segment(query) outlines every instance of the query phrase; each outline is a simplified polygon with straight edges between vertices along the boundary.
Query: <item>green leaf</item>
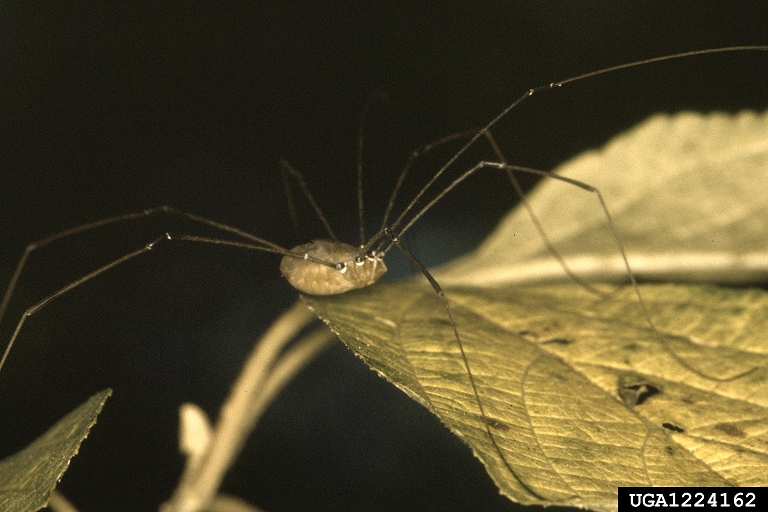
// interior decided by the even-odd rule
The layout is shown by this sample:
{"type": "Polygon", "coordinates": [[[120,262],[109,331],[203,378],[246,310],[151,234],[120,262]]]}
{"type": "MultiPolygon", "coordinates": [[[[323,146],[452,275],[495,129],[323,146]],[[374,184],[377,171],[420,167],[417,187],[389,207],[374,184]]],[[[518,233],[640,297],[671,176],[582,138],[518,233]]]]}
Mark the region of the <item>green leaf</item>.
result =
{"type": "Polygon", "coordinates": [[[71,458],[78,453],[80,444],[87,436],[106,400],[112,393],[111,389],[106,389],[94,395],[83,404],[68,414],[26,448],[0,462],[0,510],[7,512],[37,510],[45,506],[51,493],[67,468],[71,458]]]}
{"type": "MultiPolygon", "coordinates": [[[[524,504],[570,505],[602,510],[615,510],[618,485],[768,485],[768,346],[764,336],[768,322],[768,294],[760,290],[680,283],[705,277],[724,282],[739,282],[768,274],[765,186],[768,182],[768,115],[685,115],[657,116],[610,142],[603,150],[579,156],[559,171],[598,187],[604,195],[633,268],[640,275],[677,282],[641,285],[641,292],[656,330],[648,323],[633,288],[625,286],[598,296],[571,282],[545,249],[525,212],[514,211],[475,253],[434,273],[446,293],[484,411],[479,407],[445,306],[422,277],[413,282],[380,285],[338,296],[304,298],[344,341],[374,369],[433,412],[472,448],[504,495],[524,504]]],[[[528,198],[552,240],[579,276],[626,281],[626,271],[598,202],[578,189],[549,180],[528,198]]]]}

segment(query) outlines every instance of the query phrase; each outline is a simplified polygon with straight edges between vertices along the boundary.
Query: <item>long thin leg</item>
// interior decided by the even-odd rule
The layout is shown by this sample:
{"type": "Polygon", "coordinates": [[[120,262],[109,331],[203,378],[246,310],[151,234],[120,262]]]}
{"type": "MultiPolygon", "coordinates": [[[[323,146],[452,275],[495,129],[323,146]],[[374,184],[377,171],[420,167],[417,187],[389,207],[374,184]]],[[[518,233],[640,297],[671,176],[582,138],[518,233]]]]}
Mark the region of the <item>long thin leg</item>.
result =
{"type": "MultiPolygon", "coordinates": [[[[393,229],[400,223],[398,221],[390,226],[388,222],[398,195],[409,172],[416,160],[431,151],[439,147],[463,138],[469,138],[476,134],[476,132],[467,130],[454,133],[441,138],[419,147],[412,152],[399,176],[389,200],[383,216],[381,226],[379,232],[373,237],[361,245],[361,254],[369,253],[375,246],[377,251],[385,243],[390,240],[384,235],[385,228],[389,227],[393,229]]],[[[412,205],[412,204],[400,215],[399,219],[403,219],[404,215],[412,205]]]]}
{"type": "Polygon", "coordinates": [[[511,111],[529,98],[541,92],[557,89],[565,85],[592,77],[625,69],[666,61],[690,57],[719,53],[742,51],[768,51],[768,44],[759,46],[736,46],[692,51],[642,60],[610,67],[595,71],[586,73],[563,80],[530,89],[524,93],[503,110],[480,130],[474,134],[464,146],[440,168],[416,195],[397,219],[390,226],[394,228],[400,225],[407,213],[412,210],[422,197],[459,157],[467,151],[474,143],[494,126],[511,111]]]}
{"type": "Polygon", "coordinates": [[[389,200],[383,216],[380,231],[389,225],[388,223],[395,201],[408,174],[412,166],[416,160],[436,148],[451,142],[475,135],[476,131],[461,131],[441,138],[437,140],[424,145],[418,148],[412,152],[399,176],[389,200]]]}
{"type": "Polygon", "coordinates": [[[149,217],[161,213],[185,218],[232,234],[258,244],[262,244],[266,248],[273,248],[275,252],[286,251],[281,247],[266,240],[234,227],[194,214],[168,206],[162,206],[107,218],[73,227],[42,239],[27,246],[15,269],[0,305],[0,323],[3,318],[9,302],[28,259],[33,252],[51,243],[79,233],[86,232],[98,228],[126,221],[149,217]]]}
{"type": "MultiPolygon", "coordinates": [[[[171,235],[166,232],[165,236],[160,237],[149,243],[140,249],[133,251],[118,258],[77,279],[54,292],[27,309],[21,316],[0,360],[0,372],[27,318],[35,313],[51,302],[75,288],[115,267],[151,250],[161,241],[185,241],[200,242],[209,244],[222,245],[280,254],[284,256],[297,256],[282,248],[277,249],[249,243],[191,235],[171,235]]],[[[335,267],[334,263],[321,260],[306,255],[305,259],[329,266],[335,267]]]]}
{"type": "Polygon", "coordinates": [[[159,242],[166,237],[161,237],[147,244],[142,248],[127,254],[121,257],[66,285],[40,301],[25,311],[18,322],[12,335],[0,360],[0,370],[1,370],[27,318],[28,318],[49,303],[73,289],[101,274],[152,249],[159,242]]]}
{"type": "MultiPolygon", "coordinates": [[[[532,208],[520,184],[511,169],[506,169],[508,177],[521,203],[526,210],[531,221],[538,232],[548,251],[558,262],[560,266],[566,273],[570,279],[589,291],[598,295],[604,295],[602,292],[575,274],[565,260],[551,242],[542,225],[532,208]]],[[[506,159],[496,141],[489,130],[485,130],[484,134],[490,145],[500,162],[508,164],[506,159]]],[[[617,236],[620,247],[621,243],[617,236]]]]}
{"type": "Polygon", "coordinates": [[[295,236],[300,240],[304,237],[301,236],[299,221],[295,203],[292,192],[290,180],[287,173],[284,168],[280,165],[280,173],[284,189],[287,204],[295,236]]]}
{"type": "Polygon", "coordinates": [[[523,488],[528,492],[540,500],[545,501],[545,498],[540,495],[521,479],[521,478],[506,459],[500,447],[497,443],[494,435],[490,427],[494,422],[487,416],[474,379],[466,353],[457,328],[448,299],[439,284],[424,266],[402,243],[390,228],[384,228],[383,233],[395,245],[416,265],[429,282],[443,303],[454,333],[475,399],[477,403],[483,421],[484,427],[494,448],[508,470],[523,488]]]}
{"type": "MultiPolygon", "coordinates": [[[[432,207],[441,200],[454,188],[477,171],[484,169],[498,169],[507,172],[516,191],[527,206],[530,213],[532,212],[519,185],[511,172],[516,171],[547,177],[568,183],[595,194],[607,219],[614,239],[621,254],[631,281],[635,283],[634,275],[631,270],[623,245],[615,229],[612,217],[602,196],[598,189],[586,183],[571,178],[547,171],[520,166],[512,165],[500,162],[481,161],[458,177],[412,217],[399,232],[400,237],[411,228],[415,222],[419,219],[432,207]]],[[[542,229],[540,231],[547,245],[552,246],[542,229]]],[[[392,244],[391,244],[382,251],[387,252],[392,244]]],[[[540,228],[540,223],[536,219],[535,224],[540,228]]],[[[567,269],[565,271],[570,275],[574,274],[567,269]]],[[[558,254],[558,261],[563,260],[558,254]]],[[[536,217],[532,214],[532,219],[536,217]]]]}
{"type": "Polygon", "coordinates": [[[175,241],[185,241],[233,247],[271,253],[278,254],[316,263],[337,269],[341,268],[342,263],[335,261],[329,261],[318,258],[305,253],[305,254],[294,253],[282,248],[276,249],[255,244],[195,235],[177,234],[166,233],[164,238],[175,241]]]}
{"type": "Polygon", "coordinates": [[[325,216],[310,191],[308,186],[305,181],[303,176],[299,171],[295,169],[285,160],[280,160],[281,169],[286,173],[292,176],[296,181],[307,199],[316,213],[318,217],[323,224],[330,238],[334,241],[338,241],[338,240],[325,216]]]}
{"type": "Polygon", "coordinates": [[[154,209],[140,212],[136,212],[104,219],[65,230],[28,245],[18,263],[1,302],[0,303],[0,323],[2,320],[9,302],[28,259],[34,251],[55,241],[75,234],[99,227],[127,220],[149,216],[154,209]]]}
{"type": "MultiPolygon", "coordinates": [[[[39,301],[22,314],[0,360],[0,370],[1,370],[16,339],[27,318],[49,303],[73,289],[111,269],[150,250],[161,240],[187,240],[238,247],[284,255],[293,255],[289,251],[273,243],[234,227],[167,206],[162,206],[146,210],[108,218],[85,224],[57,233],[27,246],[15,269],[0,305],[0,321],[1,323],[11,298],[29,258],[34,251],[51,243],[79,233],[125,221],[145,218],[160,213],[182,217],[242,238],[249,242],[244,242],[186,235],[172,237],[167,234],[147,244],[142,248],[124,255],[75,280],[39,301]]],[[[332,263],[307,257],[311,261],[332,266],[332,263]]]]}
{"type": "Polygon", "coordinates": [[[364,245],[366,240],[365,235],[364,208],[363,187],[362,183],[363,171],[363,156],[365,119],[373,104],[377,100],[389,103],[388,95],[382,91],[377,91],[370,95],[360,115],[358,127],[357,150],[356,170],[357,172],[357,197],[360,244],[364,245]]]}

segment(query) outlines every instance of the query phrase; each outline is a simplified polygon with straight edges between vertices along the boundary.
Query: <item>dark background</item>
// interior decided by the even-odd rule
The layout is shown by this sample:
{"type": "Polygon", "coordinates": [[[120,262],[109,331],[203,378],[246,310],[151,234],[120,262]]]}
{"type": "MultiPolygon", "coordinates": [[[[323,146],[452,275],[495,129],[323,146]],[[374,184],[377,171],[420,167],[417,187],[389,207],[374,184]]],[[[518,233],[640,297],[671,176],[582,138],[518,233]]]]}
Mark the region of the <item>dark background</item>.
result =
{"type": "MultiPolygon", "coordinates": [[[[340,237],[356,242],[354,167],[358,117],[369,95],[384,90],[390,102],[372,107],[365,126],[366,195],[371,222],[377,222],[394,179],[412,149],[447,133],[481,126],[528,88],[614,64],[692,49],[768,42],[768,6],[755,2],[574,2],[312,3],[285,1],[211,4],[112,2],[58,6],[32,2],[0,4],[0,277],[8,279],[25,245],[51,233],[100,218],[167,203],[238,227],[288,247],[320,235],[310,210],[301,207],[302,236],[293,232],[276,162],[284,157],[302,172],[340,237]]],[[[183,465],[176,449],[177,407],[184,401],[197,402],[213,417],[253,341],[298,295],[278,276],[278,257],[217,247],[169,244],[73,291],[31,318],[0,377],[0,457],[18,450],[94,392],[109,385],[116,391],[59,486],[83,511],[152,510],[171,493],[183,465]]],[[[296,379],[267,413],[222,488],[272,512],[307,510],[511,510],[467,448],[422,409],[337,344],[296,379]]],[[[752,52],[681,60],[610,75],[537,96],[512,113],[495,131],[510,160],[545,170],[658,111],[764,109],[768,104],[768,53],[752,52]]],[[[126,224],[69,239],[33,256],[0,330],[3,345],[24,309],[62,285],[163,233],[208,233],[191,223],[164,218],[126,224]]],[[[427,264],[443,261],[475,245],[514,201],[502,182],[487,174],[464,184],[407,236],[407,244],[427,264]]],[[[409,197],[454,147],[423,161],[402,196],[409,197]]],[[[392,252],[390,266],[404,273],[414,271],[392,252]]]]}

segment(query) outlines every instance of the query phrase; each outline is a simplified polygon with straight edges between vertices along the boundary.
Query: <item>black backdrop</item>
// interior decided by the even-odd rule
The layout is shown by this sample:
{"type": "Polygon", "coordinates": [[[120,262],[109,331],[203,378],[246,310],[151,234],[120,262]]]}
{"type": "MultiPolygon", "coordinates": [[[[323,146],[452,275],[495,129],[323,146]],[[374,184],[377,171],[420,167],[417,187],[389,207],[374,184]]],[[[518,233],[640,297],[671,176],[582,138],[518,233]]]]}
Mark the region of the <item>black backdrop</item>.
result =
{"type": "MultiPolygon", "coordinates": [[[[50,233],[102,217],[168,204],[237,226],[286,246],[302,241],[292,230],[276,164],[282,157],[301,170],[340,236],[356,241],[353,173],[358,117],[367,98],[375,91],[386,91],[390,103],[373,107],[366,123],[366,192],[373,221],[410,150],[449,132],[481,126],[527,88],[613,64],[685,50],[739,44],[768,44],[768,19],[756,2],[595,2],[465,2],[402,5],[373,3],[237,2],[218,5],[115,2],[61,6],[3,2],[0,7],[0,275],[7,280],[25,245],[50,233]]],[[[276,256],[173,243],[67,295],[31,319],[0,378],[0,456],[14,452],[95,391],[111,385],[116,391],[60,486],[82,511],[152,510],[170,494],[183,463],[175,448],[178,405],[185,400],[201,404],[213,417],[253,340],[297,295],[278,275],[276,256]]],[[[273,512],[303,510],[510,510],[464,445],[403,394],[377,377],[339,344],[317,359],[270,409],[223,488],[273,512]]],[[[496,132],[511,161],[546,169],[657,111],[765,109],[768,54],[752,53],[689,59],[612,75],[541,95],[522,106],[496,132]]],[[[4,344],[23,309],[59,286],[166,231],[199,232],[196,226],[168,219],[126,225],[66,241],[35,256],[0,330],[4,344]]],[[[408,236],[407,242],[426,264],[442,261],[476,244],[513,200],[493,177],[472,179],[408,236]]],[[[435,165],[428,158],[404,193],[407,198],[435,165]]],[[[304,237],[318,234],[310,212],[302,207],[304,237]]],[[[394,258],[391,267],[412,272],[407,262],[394,258]]]]}

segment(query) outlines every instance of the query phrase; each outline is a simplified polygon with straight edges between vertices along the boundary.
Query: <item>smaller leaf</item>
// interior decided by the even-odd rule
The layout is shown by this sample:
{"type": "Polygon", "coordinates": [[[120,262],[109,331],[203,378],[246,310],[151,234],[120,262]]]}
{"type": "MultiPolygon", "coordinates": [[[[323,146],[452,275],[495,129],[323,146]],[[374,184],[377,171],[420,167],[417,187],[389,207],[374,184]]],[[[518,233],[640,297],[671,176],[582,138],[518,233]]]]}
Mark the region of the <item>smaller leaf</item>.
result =
{"type": "Polygon", "coordinates": [[[79,407],[68,414],[26,448],[0,462],[0,510],[6,512],[38,510],[46,505],[51,493],[67,468],[72,457],[78,453],[80,444],[87,436],[106,400],[112,393],[112,389],[105,389],[95,394],[79,407]]]}

